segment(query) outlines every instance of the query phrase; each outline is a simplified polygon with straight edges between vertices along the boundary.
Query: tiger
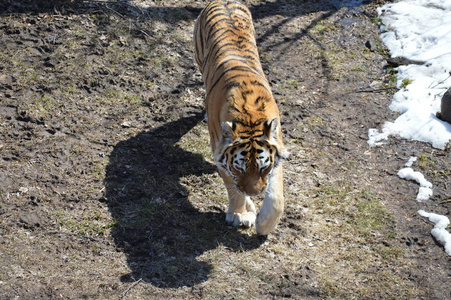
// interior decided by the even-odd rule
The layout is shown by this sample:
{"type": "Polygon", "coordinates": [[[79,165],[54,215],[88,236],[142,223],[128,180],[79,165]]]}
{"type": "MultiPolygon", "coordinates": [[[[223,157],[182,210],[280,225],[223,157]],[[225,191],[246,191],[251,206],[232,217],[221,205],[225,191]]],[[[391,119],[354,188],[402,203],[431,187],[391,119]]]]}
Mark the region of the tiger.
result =
{"type": "Polygon", "coordinates": [[[232,1],[219,0],[210,2],[201,12],[195,23],[193,34],[195,59],[203,78],[205,89],[205,109],[210,142],[216,166],[227,190],[229,204],[225,221],[235,227],[241,226],[249,228],[255,226],[258,235],[266,236],[275,229],[283,214],[284,206],[282,161],[287,159],[289,154],[282,140],[282,131],[278,107],[272,94],[270,86],[262,68],[256,43],[254,27],[249,9],[243,4],[232,1]],[[254,204],[250,197],[264,193],[263,203],[258,215],[254,204]]]}

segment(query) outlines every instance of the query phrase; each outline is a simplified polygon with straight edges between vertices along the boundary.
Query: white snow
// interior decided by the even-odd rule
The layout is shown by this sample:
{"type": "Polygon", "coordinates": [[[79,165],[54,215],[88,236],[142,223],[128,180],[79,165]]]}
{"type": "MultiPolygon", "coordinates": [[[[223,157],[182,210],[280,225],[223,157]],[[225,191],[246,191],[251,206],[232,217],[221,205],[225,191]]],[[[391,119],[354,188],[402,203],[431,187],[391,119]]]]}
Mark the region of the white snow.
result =
{"type": "MultiPolygon", "coordinates": [[[[378,11],[381,21],[381,38],[389,50],[391,57],[403,57],[416,62],[412,64],[399,66],[397,70],[397,86],[399,90],[393,97],[389,108],[401,114],[395,121],[386,121],[382,128],[373,128],[368,130],[368,143],[371,147],[385,144],[389,137],[395,135],[406,139],[422,141],[429,143],[435,148],[444,149],[451,143],[451,124],[440,120],[435,116],[440,110],[442,96],[451,86],[451,0],[404,0],[382,6],[378,11]]],[[[449,218],[419,209],[418,213],[436,224],[431,233],[444,247],[447,254],[451,256],[451,234],[445,230],[449,223],[449,218]]],[[[420,185],[417,197],[418,202],[429,199],[432,195],[432,183],[426,180],[422,174],[413,170],[412,166],[417,158],[411,157],[404,167],[398,173],[399,177],[409,180],[414,180],[420,185]]]]}
{"type": "MultiPolygon", "coordinates": [[[[417,201],[422,202],[420,201],[428,200],[433,194],[432,187],[432,183],[426,180],[423,174],[417,171],[415,171],[410,167],[406,167],[398,171],[398,176],[403,179],[416,181],[420,186],[419,191],[417,195],[417,201]]],[[[410,161],[406,164],[410,164],[410,161]]]]}
{"type": "Polygon", "coordinates": [[[408,180],[413,180],[420,184],[421,187],[427,187],[432,188],[432,183],[426,180],[423,174],[419,172],[414,171],[411,167],[407,167],[402,169],[398,172],[398,177],[408,180]]]}
{"type": "Polygon", "coordinates": [[[431,143],[434,148],[444,149],[451,138],[451,124],[441,121],[436,117],[436,113],[440,111],[441,98],[447,89],[451,87],[451,0],[407,0],[385,5],[378,10],[382,23],[381,27],[382,33],[381,38],[388,48],[392,57],[403,57],[412,60],[425,62],[420,65],[413,64],[398,67],[397,84],[400,89],[394,96],[389,108],[402,114],[393,122],[387,121],[381,129],[370,129],[368,143],[372,146],[381,145],[391,135],[396,135],[408,139],[431,143]]]}
{"type": "Polygon", "coordinates": [[[450,222],[447,216],[439,215],[438,214],[425,212],[424,210],[419,210],[418,212],[421,216],[429,218],[429,221],[436,223],[434,227],[431,231],[431,233],[435,238],[438,241],[443,245],[446,253],[451,256],[451,235],[446,229],[450,222]]]}
{"type": "Polygon", "coordinates": [[[417,161],[417,157],[410,157],[408,161],[405,165],[406,167],[410,167],[414,164],[413,163],[417,161]]]}
{"type": "Polygon", "coordinates": [[[429,200],[429,199],[433,194],[433,192],[432,188],[426,187],[424,187],[420,186],[416,199],[416,200],[420,202],[422,201],[429,200]]]}

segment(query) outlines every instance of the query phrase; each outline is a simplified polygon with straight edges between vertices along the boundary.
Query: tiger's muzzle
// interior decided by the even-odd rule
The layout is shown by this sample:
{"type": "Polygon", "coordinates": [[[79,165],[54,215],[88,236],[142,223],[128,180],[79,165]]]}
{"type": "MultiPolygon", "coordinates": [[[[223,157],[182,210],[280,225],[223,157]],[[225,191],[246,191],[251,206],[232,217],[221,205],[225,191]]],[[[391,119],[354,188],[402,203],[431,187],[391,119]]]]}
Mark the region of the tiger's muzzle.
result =
{"type": "Polygon", "coordinates": [[[259,176],[255,178],[251,178],[243,176],[243,177],[238,180],[237,185],[236,185],[238,190],[242,193],[249,196],[255,196],[260,194],[264,192],[266,188],[267,184],[267,182],[266,177],[262,178],[264,177],[259,176]]]}

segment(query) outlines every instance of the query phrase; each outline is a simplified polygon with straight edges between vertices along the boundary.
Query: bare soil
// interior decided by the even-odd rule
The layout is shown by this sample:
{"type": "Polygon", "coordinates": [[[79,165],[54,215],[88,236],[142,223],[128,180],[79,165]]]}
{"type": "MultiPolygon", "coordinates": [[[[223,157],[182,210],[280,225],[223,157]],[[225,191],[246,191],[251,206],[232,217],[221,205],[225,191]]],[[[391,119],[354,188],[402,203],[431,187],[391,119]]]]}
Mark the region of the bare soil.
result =
{"type": "Polygon", "coordinates": [[[292,154],[285,166],[286,210],[278,229],[266,238],[256,236],[255,229],[230,228],[225,222],[226,195],[210,152],[206,125],[203,121],[203,83],[193,61],[191,37],[194,21],[207,1],[0,1],[0,186],[0,299],[9,299],[343,299],[451,299],[451,259],[430,235],[433,224],[416,213],[420,209],[451,216],[450,153],[425,144],[391,137],[387,145],[372,148],[367,145],[368,128],[380,128],[384,121],[397,118],[388,108],[394,90],[393,71],[387,64],[388,54],[379,38],[376,8],[385,2],[376,1],[357,6],[354,1],[247,1],[254,17],[261,59],[281,110],[285,142],[292,154]],[[434,195],[428,202],[416,202],[417,184],[397,178],[397,172],[411,156],[419,157],[413,168],[421,172],[434,184],[434,195]]]}

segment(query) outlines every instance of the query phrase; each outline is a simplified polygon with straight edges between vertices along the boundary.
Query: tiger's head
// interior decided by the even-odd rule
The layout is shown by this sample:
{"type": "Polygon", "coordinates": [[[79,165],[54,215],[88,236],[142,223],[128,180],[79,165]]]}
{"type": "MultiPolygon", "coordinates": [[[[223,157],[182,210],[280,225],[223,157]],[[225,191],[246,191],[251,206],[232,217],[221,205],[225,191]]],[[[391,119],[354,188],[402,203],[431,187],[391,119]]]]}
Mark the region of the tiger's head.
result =
{"type": "Polygon", "coordinates": [[[289,153],[282,144],[278,119],[274,119],[262,123],[259,128],[244,130],[242,125],[232,122],[223,122],[221,125],[223,133],[223,137],[221,143],[221,150],[216,157],[216,165],[226,171],[233,179],[236,187],[238,191],[249,196],[260,194],[266,189],[269,176],[274,168],[279,164],[280,160],[288,158],[289,153]]]}

